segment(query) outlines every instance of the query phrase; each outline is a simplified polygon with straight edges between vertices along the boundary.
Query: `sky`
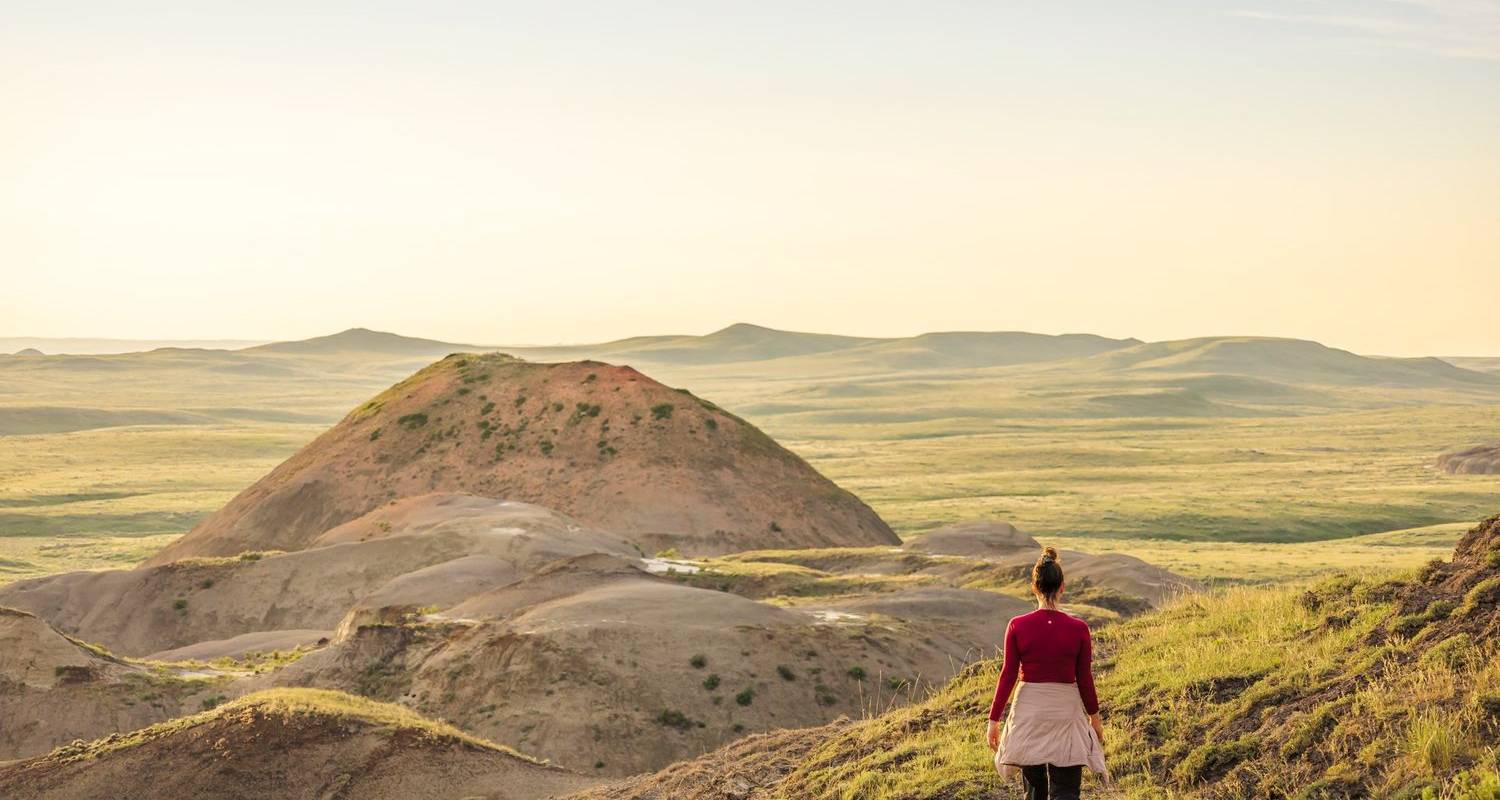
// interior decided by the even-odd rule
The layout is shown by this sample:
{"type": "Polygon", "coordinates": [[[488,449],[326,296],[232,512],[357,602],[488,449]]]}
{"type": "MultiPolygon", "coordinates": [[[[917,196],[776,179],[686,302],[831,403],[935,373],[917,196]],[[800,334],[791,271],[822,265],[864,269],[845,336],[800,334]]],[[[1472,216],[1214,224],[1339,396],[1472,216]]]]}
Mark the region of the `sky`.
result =
{"type": "Polygon", "coordinates": [[[1500,355],[1500,0],[1249,0],[682,2],[95,2],[5,0],[0,18],[0,336],[289,339],[360,326],[462,342],[525,344],[595,341],[637,334],[705,333],[738,320],[797,330],[893,336],[936,330],[1088,332],[1153,340],[1212,335],[1289,335],[1382,355],[1500,355]]]}

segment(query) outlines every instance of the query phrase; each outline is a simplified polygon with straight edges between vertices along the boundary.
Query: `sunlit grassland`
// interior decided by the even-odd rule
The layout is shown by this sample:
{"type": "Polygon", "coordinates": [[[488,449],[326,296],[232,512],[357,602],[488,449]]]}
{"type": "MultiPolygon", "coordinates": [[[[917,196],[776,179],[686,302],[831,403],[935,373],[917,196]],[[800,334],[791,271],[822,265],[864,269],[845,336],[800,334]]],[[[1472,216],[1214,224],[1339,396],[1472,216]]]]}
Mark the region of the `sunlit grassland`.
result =
{"type": "Polygon", "coordinates": [[[803,437],[783,441],[877,509],[901,533],[966,519],[1006,519],[1041,537],[1060,536],[1080,545],[1109,539],[1220,542],[1294,542],[1320,540],[1474,520],[1491,513],[1500,502],[1500,476],[1446,476],[1432,468],[1435,454],[1460,442],[1482,440],[1500,430],[1500,406],[1439,406],[1294,417],[1263,418],[1046,420],[993,422],[991,432],[899,438],[855,438],[862,427],[840,431],[838,439],[803,437]]]}
{"type": "Polygon", "coordinates": [[[237,426],[177,426],[114,428],[46,435],[0,436],[0,581],[73,569],[129,566],[149,556],[266,472],[321,430],[321,426],[268,424],[237,426]]]}
{"type": "MultiPolygon", "coordinates": [[[[1399,569],[1445,555],[1458,529],[1500,508],[1500,476],[1444,476],[1431,467],[1437,452],[1494,437],[1500,429],[1500,405],[1441,405],[1446,396],[1435,394],[1432,405],[1294,416],[1028,418],[1021,415],[1045,384],[990,394],[961,375],[929,375],[893,396],[819,398],[797,382],[737,376],[725,367],[709,379],[693,373],[666,376],[744,415],[871,505],[903,535],[960,520],[999,519],[1016,523],[1047,543],[1084,551],[1124,551],[1206,580],[1266,581],[1311,574],[1322,564],[1399,569]],[[892,402],[906,396],[930,418],[909,421],[857,422],[861,407],[885,413],[892,402]],[[771,400],[791,397],[807,407],[838,410],[838,415],[778,412],[771,400]],[[966,416],[942,416],[943,397],[961,397],[966,416]],[[1415,528],[1422,533],[1380,538],[1354,537],[1415,528]]],[[[76,568],[131,565],[190,527],[322,431],[322,423],[267,421],[104,428],[68,433],[0,436],[0,581],[76,568]]],[[[371,393],[372,378],[349,364],[320,386],[303,364],[295,378],[255,376],[229,381],[186,366],[155,375],[127,370],[52,382],[12,380],[3,393],[6,403],[180,409],[241,405],[277,413],[336,414],[371,393]]]]}

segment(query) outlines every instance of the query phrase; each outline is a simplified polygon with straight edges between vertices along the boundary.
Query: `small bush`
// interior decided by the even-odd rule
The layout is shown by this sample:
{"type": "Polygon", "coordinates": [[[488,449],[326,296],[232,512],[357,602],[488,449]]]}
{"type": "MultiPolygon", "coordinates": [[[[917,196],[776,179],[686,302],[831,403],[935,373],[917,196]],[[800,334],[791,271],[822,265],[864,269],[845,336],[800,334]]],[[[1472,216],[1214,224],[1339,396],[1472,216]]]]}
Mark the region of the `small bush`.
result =
{"type": "Polygon", "coordinates": [[[783,530],[779,523],[773,520],[769,524],[769,530],[778,533],[783,531],[783,530]]]}
{"type": "Polygon", "coordinates": [[[704,680],[702,684],[705,690],[714,691],[720,684],[720,676],[716,674],[709,674],[704,680]]]}
{"type": "Polygon", "coordinates": [[[888,688],[894,691],[902,691],[911,687],[911,682],[904,678],[894,676],[887,678],[887,684],[888,688]]]}
{"type": "Polygon", "coordinates": [[[815,698],[820,705],[827,706],[835,705],[839,700],[831,688],[822,684],[815,685],[815,698]]]}
{"type": "Polygon", "coordinates": [[[1460,633],[1443,640],[1429,649],[1421,658],[1422,663],[1434,664],[1456,669],[1466,665],[1475,653],[1475,647],[1472,637],[1466,633],[1460,633]]]}
{"type": "Polygon", "coordinates": [[[691,657],[690,662],[691,666],[697,669],[701,669],[705,667],[707,662],[706,655],[698,654],[691,657]]]}
{"type": "Polygon", "coordinates": [[[754,688],[748,687],[736,694],[735,699],[736,703],[741,706],[747,707],[751,705],[755,696],[754,688]]]}
{"type": "Polygon", "coordinates": [[[212,578],[205,578],[200,582],[199,587],[201,589],[209,589],[213,587],[215,583],[212,578]]]}
{"type": "Polygon", "coordinates": [[[173,609],[180,613],[185,612],[188,607],[188,601],[184,598],[177,598],[173,604],[173,609]]]}
{"type": "Polygon", "coordinates": [[[658,420],[665,420],[670,418],[674,410],[674,405],[667,403],[663,403],[651,407],[650,411],[653,419],[658,420]]]}
{"type": "Polygon", "coordinates": [[[717,430],[718,426],[718,423],[716,419],[710,417],[704,420],[706,427],[710,430],[717,430]]]}
{"type": "Polygon", "coordinates": [[[375,441],[379,439],[383,430],[377,428],[369,434],[369,441],[375,441]]]}
{"type": "Polygon", "coordinates": [[[657,721],[661,726],[674,728],[685,731],[694,727],[694,722],[681,712],[674,710],[663,710],[658,716],[657,721]]]}
{"type": "Polygon", "coordinates": [[[847,671],[848,676],[853,679],[859,681],[864,681],[866,677],[866,672],[864,668],[860,666],[852,666],[847,671]]]}
{"type": "Polygon", "coordinates": [[[428,416],[424,413],[415,413],[402,416],[398,418],[397,424],[409,430],[413,430],[425,426],[428,422],[428,416]]]}
{"type": "Polygon", "coordinates": [[[1462,605],[1458,610],[1459,616],[1466,616],[1472,613],[1481,605],[1495,606],[1500,603],[1500,576],[1494,576],[1477,584],[1466,594],[1462,605]]]}
{"type": "Polygon", "coordinates": [[[786,665],[778,665],[776,669],[779,676],[786,681],[796,681],[796,675],[792,668],[786,665]]]}
{"type": "Polygon", "coordinates": [[[539,444],[539,449],[543,456],[548,455],[554,450],[554,444],[549,440],[542,440],[539,444]]]}

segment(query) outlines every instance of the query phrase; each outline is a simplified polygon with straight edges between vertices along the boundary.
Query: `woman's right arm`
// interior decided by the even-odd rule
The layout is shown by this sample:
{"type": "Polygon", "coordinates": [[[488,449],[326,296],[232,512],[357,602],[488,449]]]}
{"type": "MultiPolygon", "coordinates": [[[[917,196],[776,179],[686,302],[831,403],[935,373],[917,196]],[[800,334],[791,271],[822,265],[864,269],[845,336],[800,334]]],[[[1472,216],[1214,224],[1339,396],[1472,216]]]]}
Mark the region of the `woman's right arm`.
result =
{"type": "Polygon", "coordinates": [[[998,748],[999,721],[1008,702],[1018,677],[1020,664],[1013,619],[1007,629],[1004,642],[1003,664],[989,713],[986,739],[992,751],[998,748]]]}

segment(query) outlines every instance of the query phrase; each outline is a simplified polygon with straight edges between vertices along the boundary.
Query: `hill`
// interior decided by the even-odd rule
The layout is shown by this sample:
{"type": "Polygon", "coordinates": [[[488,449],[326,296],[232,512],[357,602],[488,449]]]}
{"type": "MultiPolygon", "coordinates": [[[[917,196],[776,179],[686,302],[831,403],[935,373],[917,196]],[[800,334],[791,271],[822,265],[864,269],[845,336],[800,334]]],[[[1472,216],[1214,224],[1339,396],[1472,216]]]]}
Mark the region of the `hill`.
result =
{"type": "Polygon", "coordinates": [[[496,354],[451,356],[424,369],[362,405],[156,557],[153,565],[188,556],[227,556],[254,550],[298,550],[329,529],[396,499],[434,492],[461,492],[533,503],[560,511],[596,527],[632,537],[648,550],[675,546],[692,553],[716,553],[760,547],[797,547],[900,543],[887,525],[868,507],[748,423],[688,393],[665,387],[631,368],[592,362],[534,364],[496,354]]]}
{"type": "Polygon", "coordinates": [[[231,800],[272,797],[293,799],[367,798],[374,800],[471,797],[504,800],[535,798],[588,785],[592,780],[557,769],[393,706],[337,693],[304,689],[271,691],[248,696],[202,713],[101,740],[67,746],[40,758],[0,765],[0,794],[13,800],[67,800],[86,797],[181,798],[210,797],[231,800]]]}
{"type": "MultiPolygon", "coordinates": [[[[1500,789],[1500,670],[1494,644],[1500,630],[1500,516],[1471,529],[1448,562],[1435,562],[1413,577],[1387,578],[1335,575],[1312,587],[1243,588],[1181,599],[1164,609],[1097,632],[1096,649],[1110,763],[1121,798],[1189,797],[1218,798],[1266,797],[1331,798],[1396,797],[1493,798],[1500,789]]],[[[709,782],[671,795],[682,800],[722,800],[730,796],[822,800],[856,796],[869,800],[977,800],[992,797],[999,782],[978,734],[1000,665],[993,661],[975,663],[931,699],[832,732],[815,745],[793,738],[786,743],[789,765],[757,772],[745,769],[748,757],[728,749],[706,756],[694,767],[706,774],[736,774],[747,781],[731,796],[709,782]]],[[[594,800],[652,797],[664,787],[678,785],[672,770],[579,795],[594,800]]],[[[775,762],[775,755],[756,751],[754,759],[775,762]]]]}
{"type": "Polygon", "coordinates": [[[339,333],[302,340],[277,342],[246,348],[246,352],[317,355],[349,354],[354,353],[411,356],[420,355],[435,356],[454,352],[487,349],[468,344],[460,344],[406,336],[361,328],[352,328],[339,333]]]}
{"type": "Polygon", "coordinates": [[[1440,470],[1449,474],[1500,474],[1500,443],[1491,443],[1462,449],[1442,454],[1437,461],[1437,466],[1440,470]]]}
{"type": "Polygon", "coordinates": [[[1389,358],[1362,356],[1307,340],[1257,337],[1211,337],[1141,344],[1101,355],[1089,360],[1096,369],[1142,373],[1183,373],[1245,376],[1296,384],[1413,387],[1472,387],[1493,389],[1500,386],[1500,376],[1466,370],[1436,358],[1389,358]]]}

